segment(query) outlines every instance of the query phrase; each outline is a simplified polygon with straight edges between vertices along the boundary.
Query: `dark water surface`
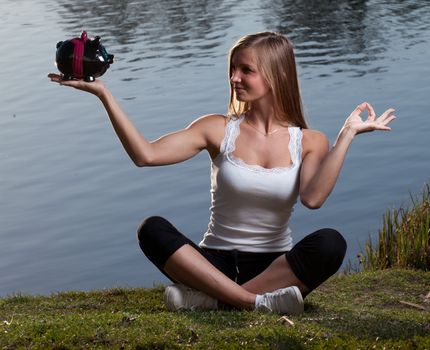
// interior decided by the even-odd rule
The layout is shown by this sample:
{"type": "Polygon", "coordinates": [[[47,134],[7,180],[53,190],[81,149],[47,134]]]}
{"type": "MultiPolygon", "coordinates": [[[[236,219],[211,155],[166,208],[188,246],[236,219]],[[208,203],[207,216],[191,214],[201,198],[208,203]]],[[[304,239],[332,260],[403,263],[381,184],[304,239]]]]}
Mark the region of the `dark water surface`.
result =
{"type": "Polygon", "coordinates": [[[103,78],[138,128],[150,139],[186,126],[198,116],[209,113],[225,113],[228,100],[226,53],[235,40],[247,33],[265,30],[276,30],[287,34],[295,44],[304,104],[311,127],[326,133],[332,143],[349,112],[363,100],[373,103],[378,113],[392,106],[397,110],[392,132],[360,135],[353,143],[336,188],[322,209],[310,211],[297,204],[291,225],[296,241],[312,230],[329,226],[342,231],[349,245],[347,258],[353,261],[369,236],[375,237],[385,210],[408,202],[410,193],[417,193],[430,178],[429,123],[430,91],[430,4],[427,0],[403,1],[208,1],[140,1],[4,0],[0,3],[2,48],[0,79],[0,296],[16,292],[45,294],[61,290],[102,288],[116,286],[149,286],[167,281],[145,258],[136,244],[135,229],[145,216],[164,215],[197,243],[206,229],[209,216],[209,157],[203,153],[182,164],[157,168],[136,168],[127,157],[115,135],[99,102],[92,96],[50,83],[45,74],[54,70],[55,42],[77,36],[84,28],[91,36],[100,35],[109,52],[115,54],[116,61],[103,78]]]}

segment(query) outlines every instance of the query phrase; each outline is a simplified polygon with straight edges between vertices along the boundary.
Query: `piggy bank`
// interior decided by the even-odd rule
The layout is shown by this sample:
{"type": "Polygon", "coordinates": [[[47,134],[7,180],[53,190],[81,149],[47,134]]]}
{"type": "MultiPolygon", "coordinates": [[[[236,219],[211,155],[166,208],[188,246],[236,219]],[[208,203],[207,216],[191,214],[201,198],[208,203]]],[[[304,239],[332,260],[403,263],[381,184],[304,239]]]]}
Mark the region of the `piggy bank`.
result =
{"type": "Polygon", "coordinates": [[[96,77],[102,76],[113,62],[113,55],[109,54],[100,42],[101,38],[97,36],[93,39],[87,38],[87,33],[83,31],[80,38],[74,38],[70,40],[62,41],[58,42],[56,46],[56,65],[60,72],[63,72],[63,80],[79,79],[83,79],[88,82],[94,81],[96,77]]]}

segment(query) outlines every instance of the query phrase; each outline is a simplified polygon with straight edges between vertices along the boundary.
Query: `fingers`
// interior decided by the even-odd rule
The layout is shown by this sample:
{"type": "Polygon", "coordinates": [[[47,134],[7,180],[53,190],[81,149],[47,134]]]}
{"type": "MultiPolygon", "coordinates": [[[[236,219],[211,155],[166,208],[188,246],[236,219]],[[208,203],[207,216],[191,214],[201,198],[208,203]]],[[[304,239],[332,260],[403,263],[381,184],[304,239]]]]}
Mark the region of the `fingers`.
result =
{"type": "Polygon", "coordinates": [[[376,116],[375,112],[372,106],[368,103],[365,104],[367,104],[368,114],[368,120],[370,121],[374,121],[376,117],[376,116]]]}
{"type": "Polygon", "coordinates": [[[395,111],[395,109],[391,108],[389,108],[376,120],[378,124],[381,124],[385,126],[388,125],[391,121],[395,119],[397,117],[393,114],[395,111]]]}
{"type": "Polygon", "coordinates": [[[54,82],[60,83],[62,79],[62,76],[58,74],[54,73],[49,73],[48,76],[48,78],[52,79],[50,80],[54,82]]]}
{"type": "Polygon", "coordinates": [[[346,123],[353,126],[356,130],[357,134],[377,130],[385,131],[389,131],[392,129],[387,125],[397,117],[394,115],[395,109],[391,108],[388,109],[377,118],[373,108],[368,102],[364,102],[359,105],[355,109],[348,118],[346,123]],[[360,114],[366,110],[368,111],[368,117],[366,121],[363,121],[360,114]]]}
{"type": "Polygon", "coordinates": [[[79,80],[65,80],[61,79],[60,84],[61,85],[73,87],[78,88],[82,85],[82,82],[79,80]]]}
{"type": "Polygon", "coordinates": [[[71,86],[76,87],[76,85],[78,81],[72,80],[65,80],[63,79],[63,75],[54,73],[49,73],[48,76],[51,80],[53,82],[59,83],[61,85],[71,86]]]}
{"type": "Polygon", "coordinates": [[[367,109],[368,102],[364,102],[362,103],[356,107],[354,111],[353,110],[353,114],[354,112],[360,114],[365,110],[367,109]]]}
{"type": "Polygon", "coordinates": [[[387,125],[393,120],[396,119],[396,116],[391,113],[394,113],[395,109],[391,108],[389,108],[379,117],[375,120],[376,129],[380,130],[389,131],[392,129],[387,125]]]}
{"type": "Polygon", "coordinates": [[[382,114],[381,115],[378,119],[378,121],[383,121],[394,116],[395,118],[395,116],[391,114],[395,112],[395,109],[391,108],[388,109],[382,114]]]}
{"type": "Polygon", "coordinates": [[[372,122],[376,120],[379,122],[386,122],[388,123],[389,122],[396,118],[392,113],[394,113],[396,109],[391,108],[387,109],[380,117],[376,118],[376,114],[371,104],[367,102],[364,102],[359,105],[356,108],[351,114],[354,115],[359,115],[366,110],[368,110],[368,121],[372,122]],[[387,122],[388,119],[390,120],[388,122],[387,122]]]}
{"type": "Polygon", "coordinates": [[[387,126],[392,120],[396,119],[396,116],[392,115],[383,120],[383,121],[379,123],[380,129],[381,130],[391,130],[391,128],[387,126]]]}
{"type": "Polygon", "coordinates": [[[73,87],[78,88],[82,85],[81,81],[77,80],[65,80],[63,79],[63,75],[54,73],[49,73],[48,76],[51,80],[53,82],[59,83],[61,85],[73,87]]]}
{"type": "Polygon", "coordinates": [[[363,102],[355,108],[355,110],[350,114],[355,115],[359,115],[366,110],[368,111],[368,120],[373,121],[375,120],[376,116],[375,112],[372,106],[367,102],[363,102]]]}
{"type": "Polygon", "coordinates": [[[49,73],[48,77],[52,82],[56,82],[62,86],[67,86],[99,96],[104,91],[105,87],[103,83],[100,80],[96,79],[92,82],[87,82],[81,79],[78,80],[76,79],[65,80],[61,74],[49,73]]]}

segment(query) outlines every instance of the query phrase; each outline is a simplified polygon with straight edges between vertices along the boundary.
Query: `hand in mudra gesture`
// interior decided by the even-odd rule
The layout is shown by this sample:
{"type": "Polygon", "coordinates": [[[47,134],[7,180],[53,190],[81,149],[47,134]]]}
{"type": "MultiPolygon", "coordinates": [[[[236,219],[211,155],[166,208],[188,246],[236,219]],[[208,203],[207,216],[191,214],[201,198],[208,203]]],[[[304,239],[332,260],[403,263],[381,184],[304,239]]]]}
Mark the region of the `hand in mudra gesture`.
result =
{"type": "Polygon", "coordinates": [[[390,131],[391,129],[388,125],[392,120],[396,118],[393,114],[395,110],[392,108],[388,109],[377,118],[373,107],[369,103],[365,102],[358,106],[350,115],[346,120],[343,128],[352,130],[356,134],[374,131],[375,130],[390,131]],[[368,112],[368,116],[366,120],[363,120],[361,114],[367,110],[368,112]]]}
{"type": "Polygon", "coordinates": [[[63,80],[62,75],[54,73],[49,73],[48,78],[53,82],[59,83],[60,85],[72,87],[77,89],[91,93],[99,97],[105,88],[105,87],[101,80],[96,79],[92,82],[87,82],[83,80],[63,80]]]}

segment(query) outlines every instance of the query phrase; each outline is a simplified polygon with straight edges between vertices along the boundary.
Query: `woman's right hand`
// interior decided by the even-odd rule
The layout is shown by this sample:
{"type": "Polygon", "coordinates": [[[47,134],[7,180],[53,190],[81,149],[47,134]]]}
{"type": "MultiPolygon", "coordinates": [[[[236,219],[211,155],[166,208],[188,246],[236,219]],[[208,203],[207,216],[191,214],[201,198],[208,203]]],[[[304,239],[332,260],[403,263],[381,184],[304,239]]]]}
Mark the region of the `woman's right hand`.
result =
{"type": "Polygon", "coordinates": [[[48,78],[53,82],[55,82],[63,86],[69,86],[79,90],[85,91],[100,97],[106,88],[101,80],[96,79],[92,82],[87,82],[83,80],[63,80],[62,75],[54,73],[49,73],[48,78]]]}

